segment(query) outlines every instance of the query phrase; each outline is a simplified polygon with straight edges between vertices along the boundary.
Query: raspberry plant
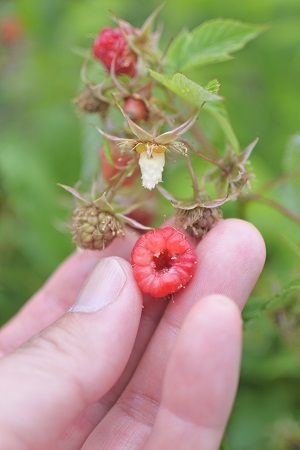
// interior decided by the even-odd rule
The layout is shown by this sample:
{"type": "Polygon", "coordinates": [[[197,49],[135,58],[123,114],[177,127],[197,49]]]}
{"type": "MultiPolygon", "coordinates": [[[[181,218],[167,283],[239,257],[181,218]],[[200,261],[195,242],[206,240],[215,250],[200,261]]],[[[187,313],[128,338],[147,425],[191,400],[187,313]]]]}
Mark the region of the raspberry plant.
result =
{"type": "MultiPolygon", "coordinates": [[[[249,162],[249,158],[257,142],[257,138],[242,148],[229,120],[219,81],[214,79],[202,85],[187,76],[207,65],[228,60],[232,55],[264,30],[264,26],[247,24],[227,19],[215,19],[202,24],[190,32],[184,30],[163,50],[160,43],[160,28],[155,28],[155,20],[162,7],[158,7],[139,29],[115,16],[111,17],[117,26],[103,28],[94,39],[83,63],[81,73],[83,88],[75,100],[80,113],[92,118],[89,122],[97,132],[98,148],[96,157],[89,152],[85,155],[84,164],[89,170],[85,172],[84,183],[80,193],[75,189],[63,186],[85,205],[75,207],[71,229],[75,244],[86,249],[101,249],[110,244],[114,238],[126,235],[126,226],[135,227],[143,233],[169,215],[175,215],[175,226],[197,240],[201,240],[222,217],[221,206],[230,201],[238,201],[241,207],[250,201],[265,200],[260,194],[250,192],[250,183],[253,176],[249,162]],[[209,138],[221,130],[223,137],[217,147],[209,138]],[[174,182],[174,166],[180,167],[174,182]]],[[[168,292],[163,289],[159,290],[162,296],[179,290],[172,287],[168,292]]],[[[289,215],[281,206],[273,202],[272,206],[289,215]]]]}
{"type": "MultiPolygon", "coordinates": [[[[163,196],[176,212],[176,226],[200,240],[222,216],[220,206],[230,200],[235,200],[244,188],[248,188],[252,176],[248,169],[248,158],[257,140],[242,151],[228,119],[218,80],[212,80],[204,87],[183,74],[190,69],[229,59],[231,53],[236,51],[262,31],[263,27],[244,24],[230,20],[213,20],[201,25],[190,33],[184,32],[174,39],[164,52],[160,47],[160,31],[154,25],[160,6],[139,29],[114,16],[117,27],[101,29],[95,38],[82,67],[81,75],[84,86],[75,101],[80,111],[93,117],[92,122],[99,133],[98,173],[93,172],[85,196],[90,202],[90,209],[101,198],[104,215],[108,213],[125,224],[144,230],[148,224],[140,223],[131,218],[129,214],[142,212],[149,197],[149,192],[154,191],[153,202],[160,202],[163,196]],[[184,164],[187,168],[192,189],[188,196],[177,196],[161,185],[168,186],[168,167],[184,164]],[[223,128],[224,142],[223,148],[216,149],[208,143],[201,125],[201,110],[209,114],[214,126],[223,128]],[[201,175],[196,170],[200,165],[201,175]]],[[[89,226],[82,223],[86,215],[78,208],[74,212],[73,234],[75,243],[82,247],[78,226],[90,230],[89,226]]],[[[104,247],[112,241],[99,238],[104,247]]],[[[95,229],[90,242],[94,249],[95,229]]],[[[156,216],[153,212],[152,225],[156,223],[156,216]]],[[[95,232],[102,234],[101,224],[95,232]]],[[[80,197],[79,192],[72,190],[75,196],[80,197]]],[[[84,248],[89,237],[85,236],[84,248]]]]}
{"type": "MultiPolygon", "coordinates": [[[[198,2],[178,3],[175,12],[170,2],[166,6],[164,33],[157,46],[163,55],[160,65],[147,63],[148,68],[170,80],[177,72],[206,87],[210,79],[217,77],[221,84],[219,92],[226,100],[206,102],[191,130],[180,136],[205,157],[213,159],[230,168],[231,152],[235,156],[258,135],[260,139],[251,156],[257,181],[251,181],[251,191],[245,186],[239,195],[218,208],[195,207],[191,219],[198,213],[202,223],[185,222],[200,233],[209,213],[223,210],[224,217],[237,216],[254,222],[266,239],[268,258],[264,272],[243,313],[245,328],[243,368],[237,404],[228,433],[228,449],[287,450],[300,445],[297,386],[299,378],[299,307],[300,295],[299,268],[300,143],[298,113],[299,47],[298,38],[300,3],[293,1],[265,2],[202,2],[200,11],[198,2]],[[247,21],[271,24],[266,34],[249,45],[242,58],[224,63],[217,61],[217,52],[224,54],[219,42],[228,46],[224,21],[209,21],[216,24],[210,40],[202,34],[201,42],[191,46],[195,30],[183,33],[181,45],[186,41],[185,50],[168,52],[169,45],[165,35],[173,35],[183,17],[182,26],[196,21],[196,10],[198,17],[236,17],[247,21]],[[229,122],[225,106],[231,110],[230,116],[241,145],[229,122]],[[282,216],[269,206],[282,210],[282,216]],[[184,67],[191,61],[193,67],[184,67]],[[211,57],[213,65],[207,67],[211,57]]],[[[186,214],[179,201],[193,197],[192,180],[189,175],[186,157],[173,151],[167,154],[161,182],[151,191],[142,187],[138,153],[134,151],[121,152],[117,142],[103,140],[96,127],[111,135],[121,137],[134,135],[121,129],[126,122],[109,94],[110,74],[102,63],[93,56],[93,43],[104,27],[120,28],[118,23],[103,22],[103,11],[93,2],[49,2],[47,8],[31,8],[29,2],[4,2],[0,6],[1,125],[0,180],[1,239],[0,286],[1,324],[5,322],[42,283],[52,270],[70,251],[69,238],[57,233],[53,223],[61,230],[58,218],[65,217],[65,203],[58,205],[57,196],[62,193],[52,185],[54,181],[73,183],[79,178],[82,182],[77,187],[86,201],[78,199],[78,209],[97,200],[121,168],[134,159],[135,169],[118,190],[113,200],[114,211],[123,209],[126,216],[148,226],[161,224],[165,216],[186,214]],[[82,38],[86,43],[83,58],[74,57],[68,49],[82,38]],[[74,124],[74,116],[68,107],[69,99],[77,96],[76,110],[81,110],[79,127],[74,124]],[[82,132],[82,170],[78,176],[78,127],[82,132]],[[74,91],[80,75],[72,69],[83,61],[81,89],[74,91]],[[94,88],[105,80],[104,98],[94,88]],[[170,194],[167,200],[159,191],[162,187],[170,194]],[[61,76],[53,78],[53,73],[60,69],[61,76]],[[95,179],[98,193],[91,190],[95,179]],[[96,26],[93,16],[102,17],[96,26]]],[[[152,131],[151,123],[147,118],[149,106],[146,92],[126,74],[116,75],[120,88],[112,87],[119,104],[130,119],[148,131],[152,131]]],[[[227,177],[220,177],[220,168],[187,149],[202,194],[203,173],[207,172],[206,187],[212,200],[223,196],[214,195],[212,187],[217,186],[220,192],[236,188],[227,177]]],[[[182,120],[174,116],[175,126],[185,122],[194,106],[155,80],[154,96],[158,99],[157,106],[162,110],[163,93],[182,115],[182,120]]],[[[140,3],[132,0],[114,8],[128,10],[129,17],[137,17],[140,3]]],[[[234,49],[228,48],[232,56],[241,56],[234,49]]],[[[164,107],[165,114],[172,117],[173,111],[164,107]]],[[[134,24],[138,28],[142,22],[137,18],[134,24]]],[[[71,197],[66,195],[64,199],[73,204],[71,197]]],[[[237,45],[242,41],[241,36],[236,36],[237,45]]],[[[171,129],[164,125],[161,132],[171,129]]],[[[181,225],[176,222],[175,227],[182,230],[181,225]]],[[[249,175],[250,164],[245,167],[249,175]]],[[[199,259],[197,270],[202,267],[199,259]]]]}

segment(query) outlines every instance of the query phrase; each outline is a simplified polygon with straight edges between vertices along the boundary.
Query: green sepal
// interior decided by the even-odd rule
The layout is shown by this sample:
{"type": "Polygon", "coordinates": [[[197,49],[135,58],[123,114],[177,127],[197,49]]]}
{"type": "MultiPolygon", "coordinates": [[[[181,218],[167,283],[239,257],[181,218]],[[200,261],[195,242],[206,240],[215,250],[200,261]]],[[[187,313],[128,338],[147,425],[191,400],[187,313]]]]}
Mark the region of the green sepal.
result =
{"type": "Polygon", "coordinates": [[[111,150],[108,141],[108,140],[103,134],[102,138],[103,144],[103,150],[106,157],[106,158],[111,165],[115,167],[115,163],[112,157],[111,150]]]}

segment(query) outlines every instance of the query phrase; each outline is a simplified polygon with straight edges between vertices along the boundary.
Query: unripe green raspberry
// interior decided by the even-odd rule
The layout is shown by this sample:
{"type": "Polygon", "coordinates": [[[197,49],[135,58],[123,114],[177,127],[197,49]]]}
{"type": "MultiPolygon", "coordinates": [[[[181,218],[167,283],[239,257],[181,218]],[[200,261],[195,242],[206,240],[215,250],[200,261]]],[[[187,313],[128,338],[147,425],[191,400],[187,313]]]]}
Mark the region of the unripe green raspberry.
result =
{"type": "Polygon", "coordinates": [[[101,250],[107,247],[115,237],[123,237],[125,233],[124,227],[114,215],[106,211],[101,210],[95,204],[90,204],[88,205],[79,207],[74,210],[71,230],[73,235],[73,242],[79,247],[83,249],[97,250],[101,250]]]}
{"type": "Polygon", "coordinates": [[[217,207],[215,208],[206,208],[199,206],[192,209],[177,209],[175,219],[175,225],[176,227],[185,229],[191,236],[197,239],[200,239],[223,218],[223,215],[221,209],[217,207]]]}

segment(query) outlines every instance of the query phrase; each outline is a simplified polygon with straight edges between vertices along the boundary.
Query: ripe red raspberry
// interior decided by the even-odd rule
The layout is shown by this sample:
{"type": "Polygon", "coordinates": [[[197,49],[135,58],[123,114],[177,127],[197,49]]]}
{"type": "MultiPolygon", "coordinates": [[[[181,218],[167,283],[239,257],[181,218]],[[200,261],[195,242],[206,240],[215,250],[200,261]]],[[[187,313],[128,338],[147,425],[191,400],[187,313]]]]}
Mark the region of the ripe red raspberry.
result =
{"type": "Polygon", "coordinates": [[[131,77],[135,76],[137,56],[130,48],[125,38],[124,37],[120,28],[114,28],[106,27],[101,30],[98,36],[94,41],[93,46],[93,53],[96,59],[100,60],[105,66],[108,72],[110,72],[112,62],[115,61],[115,71],[116,75],[123,74],[129,75],[131,77]]]}
{"type": "Polygon", "coordinates": [[[162,229],[153,230],[141,236],[137,241],[132,251],[131,260],[135,280],[143,292],[148,293],[153,297],[163,297],[176,292],[183,288],[191,279],[195,271],[196,259],[196,255],[192,246],[186,239],[185,235],[172,227],[160,228],[162,229]]]}

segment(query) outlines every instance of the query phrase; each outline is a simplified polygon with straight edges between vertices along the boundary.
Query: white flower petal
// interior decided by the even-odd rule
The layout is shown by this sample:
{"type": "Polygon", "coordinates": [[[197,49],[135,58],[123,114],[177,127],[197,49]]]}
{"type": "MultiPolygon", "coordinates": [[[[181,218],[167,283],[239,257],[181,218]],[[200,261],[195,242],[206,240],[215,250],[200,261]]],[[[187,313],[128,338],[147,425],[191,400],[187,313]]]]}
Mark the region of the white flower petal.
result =
{"type": "Polygon", "coordinates": [[[165,163],[165,152],[157,153],[153,152],[151,156],[147,156],[147,152],[140,153],[139,164],[141,169],[142,177],[142,186],[150,190],[154,188],[156,184],[162,181],[162,174],[165,163]]]}

